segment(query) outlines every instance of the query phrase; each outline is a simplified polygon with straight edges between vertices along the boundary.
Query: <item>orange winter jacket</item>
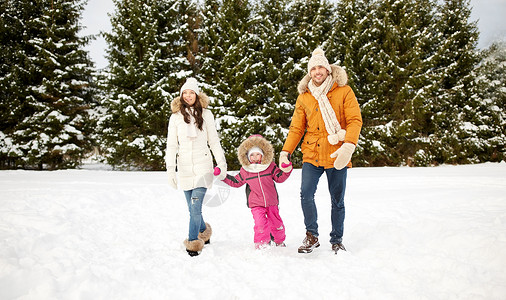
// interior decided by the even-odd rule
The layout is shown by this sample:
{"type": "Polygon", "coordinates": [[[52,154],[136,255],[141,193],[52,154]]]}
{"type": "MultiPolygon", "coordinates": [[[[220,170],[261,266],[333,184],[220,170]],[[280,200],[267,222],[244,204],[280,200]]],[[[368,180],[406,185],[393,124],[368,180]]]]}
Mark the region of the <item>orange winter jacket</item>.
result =
{"type": "MultiPolygon", "coordinates": [[[[320,110],[318,102],[308,90],[307,85],[310,79],[309,75],[305,75],[307,76],[300,82],[298,88],[299,92],[288,135],[283,146],[283,150],[292,154],[303,136],[304,138],[300,148],[303,154],[303,162],[307,162],[319,167],[332,168],[335,158],[331,158],[330,155],[343,145],[343,141],[335,145],[331,145],[327,138],[328,134],[320,110]]],[[[344,142],[357,144],[362,125],[362,119],[359,104],[352,89],[347,85],[347,76],[345,70],[332,64],[332,76],[334,83],[327,96],[331,105],[336,113],[337,120],[339,121],[341,128],[346,130],[346,133],[344,142]]],[[[351,168],[351,160],[347,165],[351,168]]]]}

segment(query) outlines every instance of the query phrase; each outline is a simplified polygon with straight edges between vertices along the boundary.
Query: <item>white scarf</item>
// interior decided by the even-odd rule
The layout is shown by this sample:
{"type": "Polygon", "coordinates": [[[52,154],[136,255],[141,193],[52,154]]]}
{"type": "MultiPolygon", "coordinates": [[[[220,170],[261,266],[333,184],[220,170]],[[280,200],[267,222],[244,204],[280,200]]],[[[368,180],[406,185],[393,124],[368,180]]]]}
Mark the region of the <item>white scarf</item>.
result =
{"type": "Polygon", "coordinates": [[[196,122],[194,117],[193,114],[193,108],[190,108],[189,117],[190,115],[190,121],[191,122],[187,123],[187,137],[191,140],[195,140],[197,136],[196,126],[196,122]]]}
{"type": "Polygon", "coordinates": [[[267,169],[270,165],[270,163],[268,164],[251,164],[247,166],[243,166],[244,169],[249,172],[254,173],[258,173],[263,171],[267,169]]]}
{"type": "Polygon", "coordinates": [[[335,112],[332,107],[327,96],[327,94],[330,90],[333,84],[332,80],[332,76],[328,76],[324,82],[319,86],[314,85],[313,80],[309,80],[308,87],[311,93],[315,98],[318,102],[322,116],[324,121],[325,127],[329,135],[327,137],[330,143],[330,144],[334,145],[343,140],[346,133],[346,131],[342,129],[337,119],[335,112]]]}

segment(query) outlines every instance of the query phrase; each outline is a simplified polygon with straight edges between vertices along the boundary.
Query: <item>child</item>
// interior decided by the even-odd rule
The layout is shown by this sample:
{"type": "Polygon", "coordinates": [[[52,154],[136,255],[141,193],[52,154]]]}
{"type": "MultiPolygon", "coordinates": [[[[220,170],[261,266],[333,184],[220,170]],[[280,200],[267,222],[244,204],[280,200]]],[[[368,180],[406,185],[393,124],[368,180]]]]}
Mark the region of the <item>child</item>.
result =
{"type": "MultiPolygon", "coordinates": [[[[257,249],[265,247],[270,243],[272,234],[276,246],[284,246],[285,234],[285,230],[283,222],[279,214],[279,199],[274,182],[282,183],[290,176],[292,169],[291,164],[287,166],[283,166],[284,172],[273,162],[274,152],[272,145],[266,139],[260,135],[252,135],[240,144],[237,152],[239,161],[242,166],[239,173],[235,176],[227,175],[223,182],[232,187],[240,187],[246,183],[246,189],[247,205],[251,210],[254,220],[254,242],[257,249]]],[[[217,168],[215,175],[221,171],[217,168]]]]}

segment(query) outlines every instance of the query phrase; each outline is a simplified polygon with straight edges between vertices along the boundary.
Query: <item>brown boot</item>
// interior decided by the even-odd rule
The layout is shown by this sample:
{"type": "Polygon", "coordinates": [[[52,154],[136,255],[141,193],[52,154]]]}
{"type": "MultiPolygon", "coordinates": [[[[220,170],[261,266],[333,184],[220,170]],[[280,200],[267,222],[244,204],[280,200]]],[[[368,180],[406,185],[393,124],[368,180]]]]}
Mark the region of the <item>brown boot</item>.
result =
{"type": "Polygon", "coordinates": [[[315,247],[316,248],[320,246],[320,245],[317,237],[316,237],[309,232],[306,232],[306,236],[304,240],[303,241],[303,245],[298,248],[298,252],[301,253],[311,253],[315,247]]]}
{"type": "Polygon", "coordinates": [[[190,256],[195,256],[199,255],[202,250],[204,246],[204,241],[200,239],[190,241],[189,242],[187,238],[184,242],[184,244],[186,248],[186,250],[190,256]]]}
{"type": "Polygon", "coordinates": [[[346,250],[343,244],[342,243],[338,243],[336,244],[332,244],[332,250],[336,253],[340,250],[346,251],[346,250]]]}
{"type": "Polygon", "coordinates": [[[206,222],[206,227],[205,231],[198,234],[198,238],[204,241],[205,244],[209,244],[210,242],[210,238],[212,234],[212,229],[209,223],[206,222]]]}

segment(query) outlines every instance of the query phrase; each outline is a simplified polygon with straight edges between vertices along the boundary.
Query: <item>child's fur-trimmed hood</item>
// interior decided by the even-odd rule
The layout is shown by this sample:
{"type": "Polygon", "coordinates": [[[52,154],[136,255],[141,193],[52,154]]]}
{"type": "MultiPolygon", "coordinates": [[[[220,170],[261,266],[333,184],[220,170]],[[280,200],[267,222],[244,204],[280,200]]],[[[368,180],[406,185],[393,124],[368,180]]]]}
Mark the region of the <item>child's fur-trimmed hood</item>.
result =
{"type": "Polygon", "coordinates": [[[248,159],[247,155],[249,150],[254,146],[258,147],[262,150],[263,154],[261,162],[261,165],[269,166],[273,160],[274,154],[274,150],[272,145],[263,136],[259,135],[252,135],[242,142],[237,151],[238,159],[240,163],[243,167],[250,167],[251,164],[248,159]]]}
{"type": "MultiPolygon", "coordinates": [[[[347,85],[348,81],[348,77],[346,71],[340,66],[339,66],[332,64],[331,66],[332,74],[331,72],[332,80],[332,84],[336,83],[340,87],[347,85]]],[[[308,83],[309,83],[311,79],[310,74],[308,74],[299,82],[298,86],[298,90],[299,94],[301,94],[305,93],[308,89],[308,83]]]]}

